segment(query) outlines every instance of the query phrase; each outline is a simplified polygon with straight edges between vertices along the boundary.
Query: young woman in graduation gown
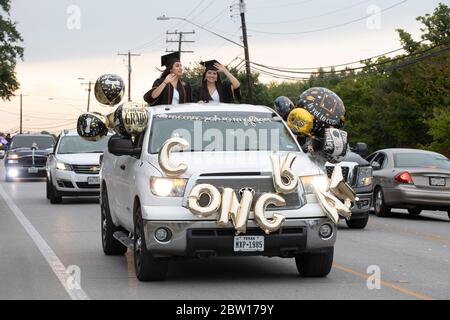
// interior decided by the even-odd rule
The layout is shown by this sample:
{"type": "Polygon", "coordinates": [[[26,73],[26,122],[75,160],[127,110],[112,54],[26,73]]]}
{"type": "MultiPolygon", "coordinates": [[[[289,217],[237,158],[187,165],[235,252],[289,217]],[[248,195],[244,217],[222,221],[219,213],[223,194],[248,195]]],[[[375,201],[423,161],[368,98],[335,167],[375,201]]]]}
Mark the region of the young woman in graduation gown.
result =
{"type": "Polygon", "coordinates": [[[240,82],[221,64],[215,60],[209,60],[211,61],[201,62],[201,64],[206,67],[202,77],[202,83],[200,87],[196,89],[193,95],[194,102],[198,102],[205,103],[212,102],[233,103],[237,101],[240,102],[241,98],[240,89],[240,82]],[[220,71],[230,80],[222,82],[219,73],[220,71]]]}
{"type": "Polygon", "coordinates": [[[161,57],[161,65],[166,67],[160,78],[155,81],[152,87],[144,96],[144,100],[151,106],[162,105],[174,105],[188,103],[192,102],[191,89],[190,84],[180,79],[183,73],[183,69],[180,60],[180,52],[175,52],[161,57]]]}

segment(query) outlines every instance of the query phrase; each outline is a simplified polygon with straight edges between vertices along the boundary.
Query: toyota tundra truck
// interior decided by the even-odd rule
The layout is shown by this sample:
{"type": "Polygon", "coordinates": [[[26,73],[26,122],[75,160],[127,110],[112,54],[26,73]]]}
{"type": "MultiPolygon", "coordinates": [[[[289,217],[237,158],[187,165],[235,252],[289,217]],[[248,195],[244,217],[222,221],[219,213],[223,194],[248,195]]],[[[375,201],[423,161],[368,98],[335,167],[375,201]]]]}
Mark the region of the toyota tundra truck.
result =
{"type": "MultiPolygon", "coordinates": [[[[265,106],[220,104],[185,104],[178,106],[146,107],[149,119],[145,131],[133,138],[116,135],[111,137],[101,162],[101,230],[103,251],[107,255],[122,255],[129,249],[133,251],[136,276],[141,281],[155,281],[165,279],[169,260],[177,258],[205,258],[219,256],[257,256],[294,258],[300,275],[306,277],[324,277],[331,271],[337,227],[328,217],[319,204],[314,192],[314,188],[326,188],[328,181],[325,169],[318,166],[300,147],[284,121],[271,109],[265,106]],[[237,232],[232,216],[226,225],[218,224],[218,216],[193,214],[189,206],[191,191],[198,185],[210,185],[221,192],[231,189],[242,203],[244,194],[251,194],[253,199],[243,231],[237,232]],[[274,151],[282,159],[289,155],[295,159],[291,164],[292,171],[298,182],[293,192],[280,195],[283,199],[283,205],[268,204],[264,209],[268,220],[283,217],[283,222],[277,230],[269,232],[260,226],[255,218],[255,202],[266,193],[275,194],[273,160],[274,151]],[[171,163],[184,165],[186,169],[177,176],[168,176],[162,166],[161,149],[168,140],[175,137],[182,138],[188,142],[188,147],[175,149],[170,154],[171,163]]],[[[225,197],[213,199],[209,194],[202,194],[198,200],[198,206],[206,206],[225,197]]]]}

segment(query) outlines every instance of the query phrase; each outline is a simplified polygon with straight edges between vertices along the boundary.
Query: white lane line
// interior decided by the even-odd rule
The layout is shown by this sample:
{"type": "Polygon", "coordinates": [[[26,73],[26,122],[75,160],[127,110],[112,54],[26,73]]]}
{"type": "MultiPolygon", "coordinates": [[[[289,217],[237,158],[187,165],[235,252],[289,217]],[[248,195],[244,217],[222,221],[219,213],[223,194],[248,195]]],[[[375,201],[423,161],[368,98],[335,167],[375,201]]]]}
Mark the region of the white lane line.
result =
{"type": "Polygon", "coordinates": [[[59,258],[26,217],[13,201],[8,195],[0,184],[0,194],[4,199],[11,210],[38,248],[61,283],[64,288],[70,296],[72,300],[90,300],[89,296],[84,292],[79,284],[74,285],[74,278],[70,273],[66,272],[66,268],[59,258]]]}

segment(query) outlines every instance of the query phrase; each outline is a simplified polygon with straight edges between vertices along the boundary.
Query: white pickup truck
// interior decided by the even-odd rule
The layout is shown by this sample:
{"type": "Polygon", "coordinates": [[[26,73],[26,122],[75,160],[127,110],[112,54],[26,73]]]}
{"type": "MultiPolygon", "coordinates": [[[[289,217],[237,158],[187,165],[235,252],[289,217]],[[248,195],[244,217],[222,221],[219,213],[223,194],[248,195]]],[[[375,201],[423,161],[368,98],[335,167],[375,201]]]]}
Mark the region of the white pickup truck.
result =
{"type": "Polygon", "coordinates": [[[326,188],[328,181],[325,170],[317,165],[300,148],[295,138],[281,118],[268,107],[242,104],[186,104],[178,106],[146,107],[149,119],[146,129],[135,140],[117,135],[111,137],[101,164],[101,206],[103,251],[108,255],[123,255],[129,247],[133,252],[136,276],[141,281],[164,280],[170,259],[183,257],[202,258],[217,256],[259,256],[294,258],[300,275],[308,277],[324,277],[331,271],[337,227],[327,216],[320,206],[314,193],[314,188],[326,188]],[[280,194],[274,181],[274,150],[284,166],[288,165],[298,181],[293,191],[280,194]],[[225,223],[219,224],[219,211],[224,209],[224,194],[226,189],[233,191],[240,204],[235,211],[246,212],[242,202],[247,201],[248,207],[244,223],[237,229],[236,212],[226,217],[225,223]],[[187,148],[169,151],[170,163],[184,166],[177,176],[168,175],[161,158],[161,149],[167,141],[173,137],[184,138],[188,143],[187,148]],[[216,215],[195,213],[190,204],[193,187],[207,184],[222,193],[218,199],[206,193],[200,194],[195,200],[199,208],[210,206],[214,202],[222,203],[216,215]],[[255,213],[259,198],[268,193],[284,198],[275,205],[259,204],[259,213],[263,207],[265,223],[255,213]],[[262,226],[277,222],[280,226],[269,230],[262,226]],[[296,157],[289,165],[283,162],[289,154],[296,157]]]}

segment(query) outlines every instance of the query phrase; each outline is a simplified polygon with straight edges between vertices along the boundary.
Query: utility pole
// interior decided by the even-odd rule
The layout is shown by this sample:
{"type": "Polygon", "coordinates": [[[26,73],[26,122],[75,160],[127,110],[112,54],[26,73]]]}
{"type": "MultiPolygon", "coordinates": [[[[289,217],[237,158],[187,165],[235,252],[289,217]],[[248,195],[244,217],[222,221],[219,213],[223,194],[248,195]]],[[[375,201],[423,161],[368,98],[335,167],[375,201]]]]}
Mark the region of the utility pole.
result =
{"type": "MultiPolygon", "coordinates": [[[[166,43],[178,43],[178,52],[183,53],[193,53],[193,51],[182,51],[182,43],[192,43],[196,42],[194,41],[183,40],[183,35],[188,34],[195,34],[195,31],[187,32],[181,32],[183,31],[177,32],[179,31],[172,32],[166,31],[166,35],[178,35],[180,39],[176,40],[172,40],[166,39],[166,43]]],[[[166,49],[166,52],[175,52],[177,51],[170,50],[170,51],[166,49]]]]}
{"type": "Polygon", "coordinates": [[[88,90],[87,88],[88,93],[87,108],[87,112],[89,112],[90,106],[90,98],[92,89],[92,85],[93,83],[94,82],[90,81],[86,83],[80,83],[83,85],[88,85],[88,90]]]}
{"type": "Polygon", "coordinates": [[[131,62],[131,56],[141,56],[141,54],[132,54],[129,50],[127,54],[118,53],[119,56],[128,56],[128,101],[131,101],[131,75],[132,71],[131,62]]]}
{"type": "Polygon", "coordinates": [[[252,103],[253,101],[253,89],[250,64],[249,52],[247,34],[246,24],[245,17],[245,12],[246,8],[245,5],[244,0],[240,0],[239,4],[242,28],[243,39],[245,58],[246,67],[247,81],[247,89],[248,93],[247,98],[247,103],[252,103]]]}

